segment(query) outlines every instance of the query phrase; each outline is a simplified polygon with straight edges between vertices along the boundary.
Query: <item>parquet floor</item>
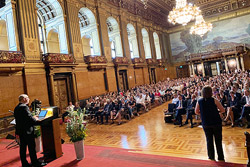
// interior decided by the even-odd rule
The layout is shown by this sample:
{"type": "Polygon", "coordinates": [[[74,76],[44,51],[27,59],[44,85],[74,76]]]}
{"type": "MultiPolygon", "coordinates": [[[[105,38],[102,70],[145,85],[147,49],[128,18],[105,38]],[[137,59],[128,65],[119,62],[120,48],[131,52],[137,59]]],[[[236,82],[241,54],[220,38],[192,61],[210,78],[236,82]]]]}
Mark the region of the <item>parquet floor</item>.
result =
{"type": "MultiPolygon", "coordinates": [[[[144,114],[118,126],[117,124],[109,125],[98,125],[94,123],[88,123],[88,136],[85,141],[86,146],[87,145],[105,146],[129,149],[133,152],[148,154],[161,155],[199,159],[207,159],[205,136],[202,128],[198,127],[190,128],[190,124],[183,127],[179,127],[174,125],[165,123],[163,117],[164,117],[163,110],[167,108],[167,103],[155,108],[144,114]]],[[[242,163],[247,164],[247,157],[246,148],[244,147],[245,141],[244,133],[248,129],[236,127],[232,128],[229,126],[223,126],[223,145],[226,162],[242,163]]],[[[63,138],[68,142],[70,141],[65,132],[65,125],[61,127],[63,138]]]]}

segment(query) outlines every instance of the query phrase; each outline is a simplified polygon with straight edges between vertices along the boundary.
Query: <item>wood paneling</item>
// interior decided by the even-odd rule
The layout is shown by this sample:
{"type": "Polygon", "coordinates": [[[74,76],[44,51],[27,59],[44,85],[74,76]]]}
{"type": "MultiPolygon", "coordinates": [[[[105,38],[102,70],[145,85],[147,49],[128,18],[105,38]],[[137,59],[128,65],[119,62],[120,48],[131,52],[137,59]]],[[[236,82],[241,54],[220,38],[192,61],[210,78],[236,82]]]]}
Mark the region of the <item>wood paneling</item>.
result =
{"type": "Polygon", "coordinates": [[[139,68],[134,70],[135,71],[136,85],[144,85],[144,79],[143,68],[139,68]]]}
{"type": "MultiPolygon", "coordinates": [[[[105,90],[105,86],[103,73],[105,72],[101,71],[94,71],[92,72],[76,72],[76,79],[78,92],[79,100],[83,99],[88,98],[91,96],[104,94],[106,92],[105,90]]],[[[111,81],[112,85],[114,84],[111,81]]]]}
{"type": "Polygon", "coordinates": [[[23,79],[21,75],[13,75],[9,76],[0,76],[0,118],[5,116],[12,115],[12,114],[7,111],[11,110],[13,111],[15,107],[18,103],[18,96],[23,93],[24,93],[24,88],[23,79]]]}
{"type": "Polygon", "coordinates": [[[48,93],[47,83],[45,74],[26,74],[26,79],[27,93],[31,101],[33,101],[35,99],[39,99],[42,103],[43,106],[49,106],[48,93]]]}

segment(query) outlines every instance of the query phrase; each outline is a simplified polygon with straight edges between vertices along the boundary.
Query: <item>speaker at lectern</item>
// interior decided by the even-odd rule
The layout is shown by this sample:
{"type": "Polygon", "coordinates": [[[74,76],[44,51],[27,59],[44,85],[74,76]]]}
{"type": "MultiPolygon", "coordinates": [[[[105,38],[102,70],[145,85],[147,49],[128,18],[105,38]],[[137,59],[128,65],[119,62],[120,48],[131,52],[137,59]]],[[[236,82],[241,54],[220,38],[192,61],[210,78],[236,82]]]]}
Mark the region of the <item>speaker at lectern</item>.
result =
{"type": "Polygon", "coordinates": [[[39,120],[40,121],[42,141],[43,148],[44,160],[47,162],[53,161],[53,160],[62,156],[61,136],[60,129],[60,119],[62,118],[58,118],[59,113],[58,115],[59,110],[58,107],[54,106],[50,107],[45,107],[41,108],[41,112],[46,113],[43,119],[39,120]]]}

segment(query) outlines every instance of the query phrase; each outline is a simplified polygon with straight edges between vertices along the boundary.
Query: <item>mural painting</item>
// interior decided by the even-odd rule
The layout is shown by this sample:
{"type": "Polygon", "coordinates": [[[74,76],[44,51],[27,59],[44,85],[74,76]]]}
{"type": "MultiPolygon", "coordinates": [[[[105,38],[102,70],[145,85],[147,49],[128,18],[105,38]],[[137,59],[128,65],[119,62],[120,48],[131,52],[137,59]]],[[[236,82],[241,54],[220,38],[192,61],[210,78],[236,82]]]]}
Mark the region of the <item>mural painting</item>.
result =
{"type": "Polygon", "coordinates": [[[250,15],[245,15],[247,16],[242,16],[237,18],[225,20],[213,23],[213,27],[212,31],[201,37],[197,35],[193,35],[189,33],[190,29],[186,29],[181,32],[170,34],[170,38],[172,54],[174,62],[180,62],[185,61],[185,56],[189,56],[190,54],[208,52],[223,49],[227,49],[232,48],[239,45],[245,45],[250,48],[250,15]]]}

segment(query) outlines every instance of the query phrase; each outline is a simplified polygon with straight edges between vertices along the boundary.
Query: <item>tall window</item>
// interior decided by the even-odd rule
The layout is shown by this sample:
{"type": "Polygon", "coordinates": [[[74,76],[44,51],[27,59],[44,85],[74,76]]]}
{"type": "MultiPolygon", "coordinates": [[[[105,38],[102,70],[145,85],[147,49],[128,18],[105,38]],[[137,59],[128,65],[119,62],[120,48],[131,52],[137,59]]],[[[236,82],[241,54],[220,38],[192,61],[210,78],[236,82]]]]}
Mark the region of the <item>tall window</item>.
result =
{"type": "Polygon", "coordinates": [[[43,32],[43,26],[41,18],[40,18],[38,14],[38,22],[39,36],[41,48],[41,53],[44,54],[45,54],[45,46],[43,32]]]}
{"type": "Polygon", "coordinates": [[[94,50],[93,41],[94,40],[90,39],[90,45],[91,55],[94,55],[94,50]]]}
{"type": "Polygon", "coordinates": [[[113,40],[111,43],[111,53],[113,59],[114,57],[115,59],[116,55],[115,42],[113,40]]]}
{"type": "Polygon", "coordinates": [[[129,45],[131,58],[132,60],[134,58],[133,49],[133,47],[132,42],[129,42],[129,45]]]}

